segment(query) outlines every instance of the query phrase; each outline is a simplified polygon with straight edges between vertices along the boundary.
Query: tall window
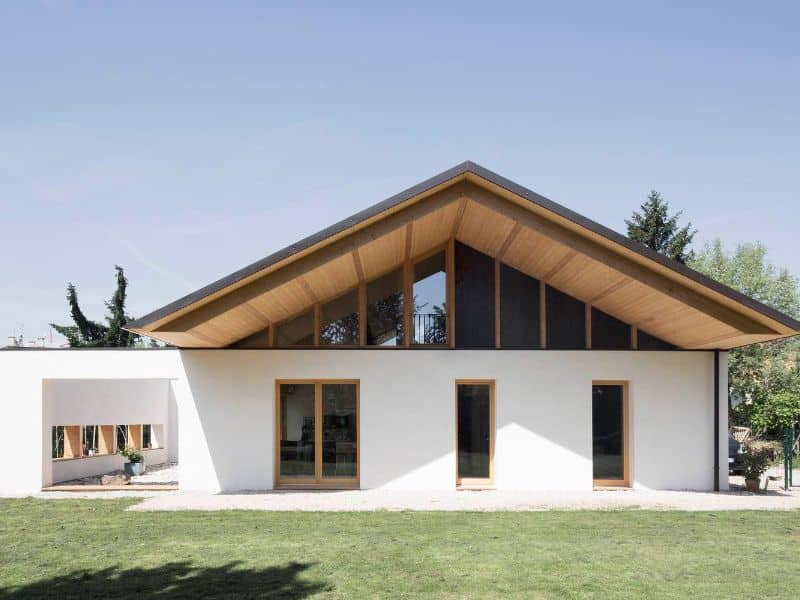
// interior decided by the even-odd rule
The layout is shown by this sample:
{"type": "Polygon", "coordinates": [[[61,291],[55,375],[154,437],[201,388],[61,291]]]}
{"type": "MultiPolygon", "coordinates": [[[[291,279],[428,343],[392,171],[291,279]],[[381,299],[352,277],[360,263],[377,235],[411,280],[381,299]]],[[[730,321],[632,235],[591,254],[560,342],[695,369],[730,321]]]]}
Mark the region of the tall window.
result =
{"type": "Polygon", "coordinates": [[[401,346],[404,342],[403,320],[404,305],[403,282],[403,273],[401,268],[379,278],[367,284],[367,345],[376,346],[401,346]]]}
{"type": "Polygon", "coordinates": [[[99,427],[96,425],[88,425],[83,427],[82,454],[84,456],[92,456],[98,453],[99,439],[99,427]]]}
{"type": "Polygon", "coordinates": [[[459,381],[456,386],[457,428],[457,485],[490,485],[493,478],[492,468],[494,441],[494,381],[459,381]]]}
{"type": "Polygon", "coordinates": [[[142,424],[142,445],[143,449],[150,449],[153,447],[152,424],[142,424]]]}
{"type": "Polygon", "coordinates": [[[52,433],[51,445],[52,449],[52,458],[55,459],[64,457],[64,447],[65,435],[63,426],[55,426],[51,427],[52,433]]]}
{"type": "Polygon", "coordinates": [[[126,425],[116,425],[116,447],[118,452],[120,452],[126,448],[129,445],[128,441],[129,437],[128,426],[126,425]]]}
{"type": "Polygon", "coordinates": [[[627,398],[627,384],[623,382],[594,382],[592,389],[592,429],[593,451],[593,477],[595,485],[625,486],[629,484],[627,398]]]}
{"type": "Polygon", "coordinates": [[[314,343],[314,319],[312,311],[308,311],[286,322],[279,324],[276,329],[275,341],[276,347],[297,346],[312,346],[314,343]]]}
{"type": "Polygon", "coordinates": [[[279,425],[277,485],[352,487],[358,487],[358,381],[326,381],[282,381],[277,384],[277,421],[279,425]]]}
{"type": "Polygon", "coordinates": [[[447,317],[446,296],[447,292],[445,251],[441,251],[416,263],[413,270],[412,344],[447,344],[447,317]]]}
{"type": "Polygon", "coordinates": [[[358,291],[354,290],[327,303],[322,305],[320,319],[321,324],[320,331],[320,345],[359,345],[359,318],[358,291]]]}

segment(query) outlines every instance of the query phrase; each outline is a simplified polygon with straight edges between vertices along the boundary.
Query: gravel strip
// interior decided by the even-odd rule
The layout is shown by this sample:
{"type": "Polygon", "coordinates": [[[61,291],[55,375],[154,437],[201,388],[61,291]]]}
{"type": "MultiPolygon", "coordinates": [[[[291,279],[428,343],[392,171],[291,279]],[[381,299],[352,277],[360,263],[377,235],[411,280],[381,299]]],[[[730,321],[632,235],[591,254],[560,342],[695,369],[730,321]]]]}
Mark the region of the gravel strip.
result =
{"type": "Polygon", "coordinates": [[[695,511],[747,510],[800,510],[800,491],[787,492],[776,490],[758,494],[737,491],[718,493],[679,491],[609,490],[565,492],[483,491],[451,491],[427,492],[376,490],[355,491],[308,492],[290,491],[250,492],[219,494],[184,492],[171,492],[154,495],[129,508],[134,511],[215,510],[326,511],[424,510],[429,511],[506,511],[639,509],[695,511]]]}

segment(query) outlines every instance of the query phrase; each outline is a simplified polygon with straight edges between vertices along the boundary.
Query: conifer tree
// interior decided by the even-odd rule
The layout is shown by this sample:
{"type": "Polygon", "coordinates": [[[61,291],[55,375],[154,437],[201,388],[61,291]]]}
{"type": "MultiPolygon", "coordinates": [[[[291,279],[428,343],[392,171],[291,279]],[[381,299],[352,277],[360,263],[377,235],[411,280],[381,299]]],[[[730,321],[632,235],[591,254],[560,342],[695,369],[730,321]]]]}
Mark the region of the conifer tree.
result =
{"type": "Polygon", "coordinates": [[[123,268],[115,265],[117,287],[110,301],[105,303],[109,313],[106,317],[106,324],[98,323],[87,318],[80,307],[76,287],[70,282],[67,287],[67,300],[74,325],[59,325],[51,323],[52,327],[67,339],[70,347],[128,347],[142,344],[141,337],[123,329],[131,317],[125,313],[125,307],[127,283],[123,268]]]}
{"type": "Polygon", "coordinates": [[[678,221],[682,214],[682,210],[669,216],[669,205],[656,190],[652,190],[649,195],[646,202],[641,205],[641,212],[634,212],[630,220],[625,220],[628,230],[628,237],[644,244],[656,251],[684,264],[692,259],[694,255],[693,251],[689,248],[696,232],[690,223],[683,227],[679,227],[678,221]]]}

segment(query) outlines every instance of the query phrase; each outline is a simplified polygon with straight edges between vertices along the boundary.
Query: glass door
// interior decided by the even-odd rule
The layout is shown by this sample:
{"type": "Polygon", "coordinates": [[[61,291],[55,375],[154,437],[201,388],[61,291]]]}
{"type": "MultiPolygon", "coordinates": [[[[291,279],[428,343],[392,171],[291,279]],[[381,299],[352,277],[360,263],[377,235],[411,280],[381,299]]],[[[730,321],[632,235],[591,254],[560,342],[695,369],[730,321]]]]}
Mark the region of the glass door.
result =
{"type": "Polygon", "coordinates": [[[456,386],[456,436],[457,470],[456,485],[463,487],[480,487],[491,486],[493,482],[494,420],[494,381],[457,381],[456,386]]]}
{"type": "Polygon", "coordinates": [[[320,487],[358,487],[358,400],[358,381],[301,381],[277,381],[277,414],[276,485],[281,486],[320,487]]]}
{"type": "Polygon", "coordinates": [[[629,486],[628,431],[628,415],[627,382],[594,382],[592,389],[592,428],[593,474],[594,486],[629,486]]]}

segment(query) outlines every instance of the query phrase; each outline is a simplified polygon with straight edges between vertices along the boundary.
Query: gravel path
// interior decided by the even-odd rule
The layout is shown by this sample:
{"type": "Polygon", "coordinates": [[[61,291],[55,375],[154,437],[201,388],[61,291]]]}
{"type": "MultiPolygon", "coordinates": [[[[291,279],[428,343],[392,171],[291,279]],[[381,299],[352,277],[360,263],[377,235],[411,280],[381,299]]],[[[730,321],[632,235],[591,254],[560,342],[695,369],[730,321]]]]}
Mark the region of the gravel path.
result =
{"type": "Polygon", "coordinates": [[[800,490],[789,492],[774,490],[759,494],[737,491],[718,493],[675,491],[645,491],[641,490],[566,492],[462,491],[422,492],[378,490],[307,492],[284,491],[219,494],[180,492],[161,493],[147,498],[129,509],[136,511],[207,510],[225,510],[229,509],[287,511],[373,511],[377,510],[490,511],[573,510],[606,510],[635,508],[661,510],[704,511],[765,509],[770,510],[800,510],[800,490]]]}

